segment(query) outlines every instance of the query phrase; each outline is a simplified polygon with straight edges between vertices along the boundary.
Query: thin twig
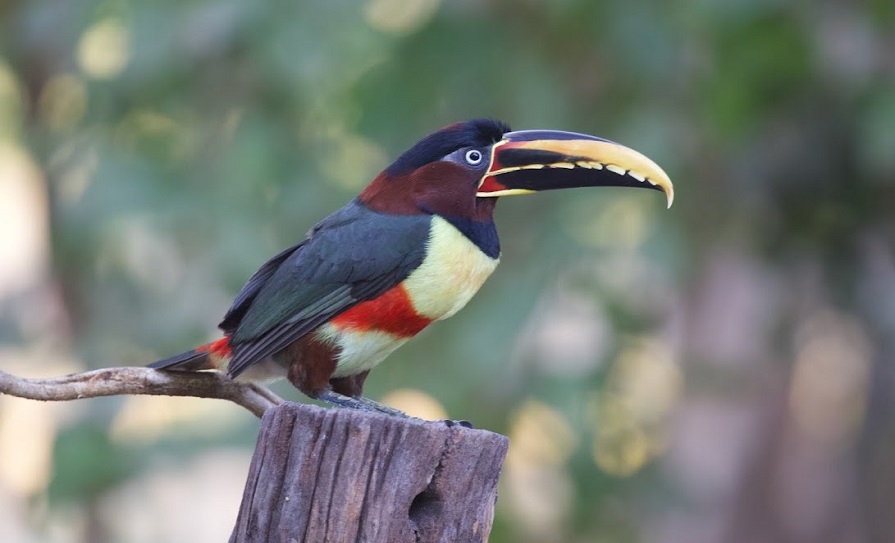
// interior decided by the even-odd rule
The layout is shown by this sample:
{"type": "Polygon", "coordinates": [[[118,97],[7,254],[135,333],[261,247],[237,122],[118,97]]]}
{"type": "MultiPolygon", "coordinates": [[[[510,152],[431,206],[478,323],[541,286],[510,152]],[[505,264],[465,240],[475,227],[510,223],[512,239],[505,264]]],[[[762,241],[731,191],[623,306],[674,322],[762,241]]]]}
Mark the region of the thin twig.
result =
{"type": "Polygon", "coordinates": [[[21,378],[0,370],[0,393],[39,401],[63,401],[94,397],[130,394],[143,395],[187,396],[228,400],[245,408],[260,418],[267,409],[280,404],[284,401],[267,388],[257,384],[237,382],[218,372],[180,372],[162,371],[141,367],[115,367],[51,378],[39,379],[21,378]]]}

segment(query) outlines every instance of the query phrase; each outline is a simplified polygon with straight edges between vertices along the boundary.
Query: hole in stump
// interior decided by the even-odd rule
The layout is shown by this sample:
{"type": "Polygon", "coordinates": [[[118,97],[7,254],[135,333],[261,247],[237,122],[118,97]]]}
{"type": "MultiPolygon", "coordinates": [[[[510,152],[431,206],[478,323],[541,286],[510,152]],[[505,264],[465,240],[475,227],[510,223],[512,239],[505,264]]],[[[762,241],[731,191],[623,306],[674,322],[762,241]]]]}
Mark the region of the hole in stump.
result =
{"type": "Polygon", "coordinates": [[[414,498],[410,506],[409,515],[410,519],[420,526],[428,519],[436,517],[440,514],[442,503],[442,499],[439,493],[430,486],[424,490],[414,498]]]}

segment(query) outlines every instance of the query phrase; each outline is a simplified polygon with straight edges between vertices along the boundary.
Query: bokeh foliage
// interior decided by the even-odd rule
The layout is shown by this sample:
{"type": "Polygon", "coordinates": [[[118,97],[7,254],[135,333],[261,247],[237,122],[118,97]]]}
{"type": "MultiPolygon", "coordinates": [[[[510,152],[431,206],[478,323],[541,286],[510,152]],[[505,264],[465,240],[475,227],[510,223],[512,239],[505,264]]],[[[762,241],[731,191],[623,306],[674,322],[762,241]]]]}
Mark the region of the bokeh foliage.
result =
{"type": "MultiPolygon", "coordinates": [[[[679,198],[668,213],[654,192],[605,189],[502,199],[497,212],[504,262],[470,307],[405,346],[372,374],[366,391],[376,399],[402,388],[437,399],[449,415],[509,435],[513,441],[492,541],[885,541],[895,530],[889,510],[895,495],[895,254],[895,10],[891,1],[853,2],[570,0],[252,2],[248,1],[8,0],[0,6],[0,242],[0,363],[28,374],[49,358],[68,370],[149,362],[208,339],[233,295],[257,266],[349,199],[408,145],[444,124],[476,116],[500,117],[516,128],[555,128],[593,133],[629,144],[654,158],[674,179],[679,198]]],[[[121,526],[140,524],[109,503],[126,491],[145,497],[170,466],[206,463],[215,450],[251,450],[258,422],[215,402],[207,406],[108,399],[33,416],[50,417],[47,474],[5,492],[32,499],[17,524],[45,537],[140,541],[164,539],[165,530],[153,524],[140,535],[121,526]],[[90,522],[67,523],[80,498],[90,522]]],[[[0,452],[25,447],[12,421],[15,409],[0,413],[0,452]]],[[[301,399],[290,387],[279,387],[285,397],[301,399]]],[[[150,503],[143,516],[166,510],[150,503]]]]}

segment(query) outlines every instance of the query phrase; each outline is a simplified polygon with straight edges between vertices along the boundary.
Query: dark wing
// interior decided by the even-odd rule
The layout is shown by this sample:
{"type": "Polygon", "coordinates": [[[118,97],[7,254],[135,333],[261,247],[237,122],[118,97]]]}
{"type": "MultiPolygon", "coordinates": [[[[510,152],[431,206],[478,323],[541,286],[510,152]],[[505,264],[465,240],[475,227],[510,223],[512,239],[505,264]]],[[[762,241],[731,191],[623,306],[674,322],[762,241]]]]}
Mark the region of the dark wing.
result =
{"type": "Polygon", "coordinates": [[[304,242],[278,255],[262,267],[248,282],[221,323],[221,327],[230,334],[232,358],[227,372],[234,377],[253,364],[279,351],[335,316],[362,301],[375,298],[402,281],[421,264],[425,254],[431,217],[427,215],[413,216],[394,216],[375,213],[353,201],[320,223],[304,242]]]}
{"type": "Polygon", "coordinates": [[[234,332],[261,289],[285,260],[303,245],[306,241],[302,242],[283,251],[266,262],[246,283],[237,295],[222,321],[218,326],[228,335],[234,332]]]}

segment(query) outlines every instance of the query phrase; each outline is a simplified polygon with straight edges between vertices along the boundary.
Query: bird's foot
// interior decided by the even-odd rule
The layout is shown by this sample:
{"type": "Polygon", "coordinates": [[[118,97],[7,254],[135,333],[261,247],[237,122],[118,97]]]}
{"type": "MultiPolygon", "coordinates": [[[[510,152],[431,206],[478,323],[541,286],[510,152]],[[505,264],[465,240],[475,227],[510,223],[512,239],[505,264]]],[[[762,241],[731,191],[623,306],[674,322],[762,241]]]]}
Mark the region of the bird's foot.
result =
{"type": "MultiPolygon", "coordinates": [[[[354,397],[341,394],[331,390],[327,390],[320,394],[316,399],[322,401],[344,408],[355,409],[363,411],[382,413],[391,416],[410,419],[416,418],[409,415],[399,410],[361,396],[362,397],[354,397]]],[[[449,427],[458,426],[474,430],[474,426],[469,421],[463,420],[443,420],[442,422],[449,427]]]]}
{"type": "Polygon", "coordinates": [[[363,397],[351,397],[329,390],[320,394],[316,399],[341,407],[360,410],[370,412],[377,412],[401,418],[412,418],[404,412],[363,397]]]}

